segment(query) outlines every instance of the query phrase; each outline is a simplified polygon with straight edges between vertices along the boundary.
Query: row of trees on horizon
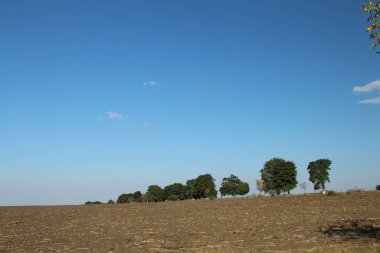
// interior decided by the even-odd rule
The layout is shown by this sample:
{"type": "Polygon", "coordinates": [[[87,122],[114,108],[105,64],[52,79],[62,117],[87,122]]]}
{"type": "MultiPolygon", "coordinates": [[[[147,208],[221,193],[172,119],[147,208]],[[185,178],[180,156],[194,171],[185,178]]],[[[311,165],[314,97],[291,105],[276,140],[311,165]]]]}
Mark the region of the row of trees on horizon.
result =
{"type": "MultiPolygon", "coordinates": [[[[138,191],[131,193],[124,193],[119,196],[116,203],[151,202],[173,201],[191,199],[213,199],[217,198],[218,191],[216,189],[215,180],[211,174],[203,174],[194,179],[187,180],[186,184],[178,183],[174,183],[163,188],[157,185],[150,185],[145,193],[138,191]]],[[[298,183],[297,178],[297,169],[295,163],[291,161],[287,161],[281,158],[273,158],[265,163],[261,171],[261,179],[256,179],[256,186],[260,194],[264,193],[272,195],[279,195],[285,193],[290,194],[290,191],[297,187],[298,183]]],[[[332,162],[328,159],[319,159],[309,163],[307,169],[309,173],[309,180],[314,184],[314,190],[325,189],[326,182],[329,182],[329,171],[332,162]]],[[[243,196],[249,193],[250,188],[248,183],[241,180],[236,176],[232,174],[228,177],[223,178],[219,191],[222,197],[227,196],[243,196]]],[[[303,183],[299,186],[306,192],[306,183],[303,183]]],[[[100,201],[91,202],[89,201],[84,204],[100,204],[100,201]]],[[[114,204],[114,200],[109,200],[108,204],[114,204]]]]}

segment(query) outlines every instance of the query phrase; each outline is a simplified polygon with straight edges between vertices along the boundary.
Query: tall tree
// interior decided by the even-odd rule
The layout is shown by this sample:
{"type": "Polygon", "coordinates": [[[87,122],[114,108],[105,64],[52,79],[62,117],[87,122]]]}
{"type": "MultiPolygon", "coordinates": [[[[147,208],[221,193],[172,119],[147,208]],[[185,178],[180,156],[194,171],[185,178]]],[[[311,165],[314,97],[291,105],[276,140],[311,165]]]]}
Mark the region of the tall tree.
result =
{"type": "MultiPolygon", "coordinates": [[[[368,0],[368,4],[366,4],[362,3],[362,6],[365,12],[368,13],[367,23],[368,23],[366,30],[366,31],[370,33],[370,39],[374,40],[374,41],[372,45],[373,50],[376,46],[380,44],[380,1],[375,2],[371,0],[368,0]]],[[[379,53],[380,55],[380,52],[376,52],[379,53]]]]}
{"type": "Polygon", "coordinates": [[[157,202],[164,201],[164,191],[160,186],[156,185],[150,185],[148,188],[146,195],[147,200],[150,201],[157,202]]]}
{"type": "Polygon", "coordinates": [[[238,177],[232,174],[228,177],[223,178],[221,186],[219,190],[222,196],[230,195],[233,196],[238,195],[238,187],[242,182],[238,177]]]}
{"type": "Polygon", "coordinates": [[[318,159],[318,160],[310,162],[307,169],[309,172],[309,179],[314,185],[314,190],[318,190],[321,189],[325,190],[325,184],[326,182],[330,182],[329,177],[329,173],[330,167],[332,163],[331,160],[327,159],[318,159]]]}
{"type": "Polygon", "coordinates": [[[249,184],[240,180],[237,176],[236,176],[232,174],[228,177],[223,178],[221,186],[219,190],[222,196],[230,195],[233,196],[240,195],[244,195],[248,193],[249,191],[249,184]]]}
{"type": "Polygon", "coordinates": [[[214,178],[209,174],[199,175],[195,180],[194,184],[195,192],[195,198],[216,198],[217,196],[217,192],[215,188],[214,178]]]}
{"type": "Polygon", "coordinates": [[[291,190],[295,188],[298,184],[297,179],[297,172],[295,164],[291,161],[286,161],[280,158],[273,158],[265,163],[263,168],[261,170],[261,178],[265,185],[265,192],[269,192],[269,193],[273,192],[279,196],[282,192],[286,192],[289,194],[291,190]]]}

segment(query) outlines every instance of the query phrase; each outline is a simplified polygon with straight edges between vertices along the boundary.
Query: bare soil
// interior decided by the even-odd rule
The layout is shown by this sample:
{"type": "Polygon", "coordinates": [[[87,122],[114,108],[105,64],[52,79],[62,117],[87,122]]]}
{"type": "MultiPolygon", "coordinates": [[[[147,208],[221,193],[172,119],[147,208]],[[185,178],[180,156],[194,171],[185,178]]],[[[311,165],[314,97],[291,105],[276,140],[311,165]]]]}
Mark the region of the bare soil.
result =
{"type": "Polygon", "coordinates": [[[325,248],[332,249],[370,247],[379,247],[380,239],[380,191],[375,191],[332,196],[307,195],[272,197],[248,197],[244,198],[153,203],[110,205],[64,206],[0,207],[0,252],[154,252],[299,252],[325,248]]]}

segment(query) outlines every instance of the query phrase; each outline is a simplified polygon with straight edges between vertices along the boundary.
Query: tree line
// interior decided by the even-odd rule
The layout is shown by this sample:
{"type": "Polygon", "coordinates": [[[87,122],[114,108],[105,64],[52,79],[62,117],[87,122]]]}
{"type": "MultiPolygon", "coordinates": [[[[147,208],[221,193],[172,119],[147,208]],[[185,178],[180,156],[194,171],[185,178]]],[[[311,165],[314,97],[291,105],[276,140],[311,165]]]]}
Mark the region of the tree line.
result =
{"type": "MultiPolygon", "coordinates": [[[[171,184],[162,188],[157,185],[150,185],[145,193],[138,191],[131,193],[124,193],[119,196],[116,203],[131,203],[173,201],[191,199],[213,199],[217,198],[218,191],[216,189],[215,180],[211,174],[203,174],[194,179],[187,180],[186,184],[178,183],[171,184]]],[[[298,183],[297,178],[297,169],[295,163],[291,161],[287,161],[281,158],[274,158],[264,163],[263,167],[260,171],[261,175],[261,179],[256,180],[256,186],[260,193],[264,192],[271,195],[279,195],[285,193],[290,194],[290,191],[297,187],[298,183]]],[[[326,182],[329,182],[329,171],[332,162],[328,159],[319,159],[309,163],[307,169],[309,173],[309,180],[314,184],[314,190],[325,189],[326,182]]],[[[249,184],[241,180],[236,176],[232,174],[228,177],[223,178],[219,191],[222,197],[227,196],[243,196],[249,193],[250,189],[249,184]]],[[[98,201],[92,202],[88,201],[86,204],[99,204],[102,203],[98,201]]],[[[299,186],[306,191],[306,182],[299,186]]],[[[113,201],[109,200],[108,203],[113,205],[113,201]]]]}
{"type": "Polygon", "coordinates": [[[202,199],[207,198],[212,199],[217,197],[217,192],[215,188],[216,187],[214,182],[215,180],[211,174],[205,174],[201,175],[194,179],[187,180],[186,184],[178,183],[174,183],[169,185],[162,188],[157,185],[150,185],[147,190],[145,194],[141,194],[141,192],[137,192],[140,194],[123,194],[118,197],[117,203],[147,202],[155,202],[180,200],[191,199],[202,199]]]}

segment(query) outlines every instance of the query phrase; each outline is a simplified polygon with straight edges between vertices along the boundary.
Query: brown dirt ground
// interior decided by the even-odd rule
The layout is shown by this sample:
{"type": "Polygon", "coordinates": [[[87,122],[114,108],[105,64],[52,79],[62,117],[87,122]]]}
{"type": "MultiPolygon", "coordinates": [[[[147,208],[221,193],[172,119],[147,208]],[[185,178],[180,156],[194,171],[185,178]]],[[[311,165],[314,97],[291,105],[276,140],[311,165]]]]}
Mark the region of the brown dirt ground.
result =
{"type": "Polygon", "coordinates": [[[0,252],[156,252],[281,252],[296,252],[327,247],[332,248],[353,248],[363,246],[379,247],[380,239],[380,191],[375,191],[332,196],[307,195],[272,197],[249,197],[245,198],[172,202],[113,205],[6,207],[0,207],[0,252]]]}

